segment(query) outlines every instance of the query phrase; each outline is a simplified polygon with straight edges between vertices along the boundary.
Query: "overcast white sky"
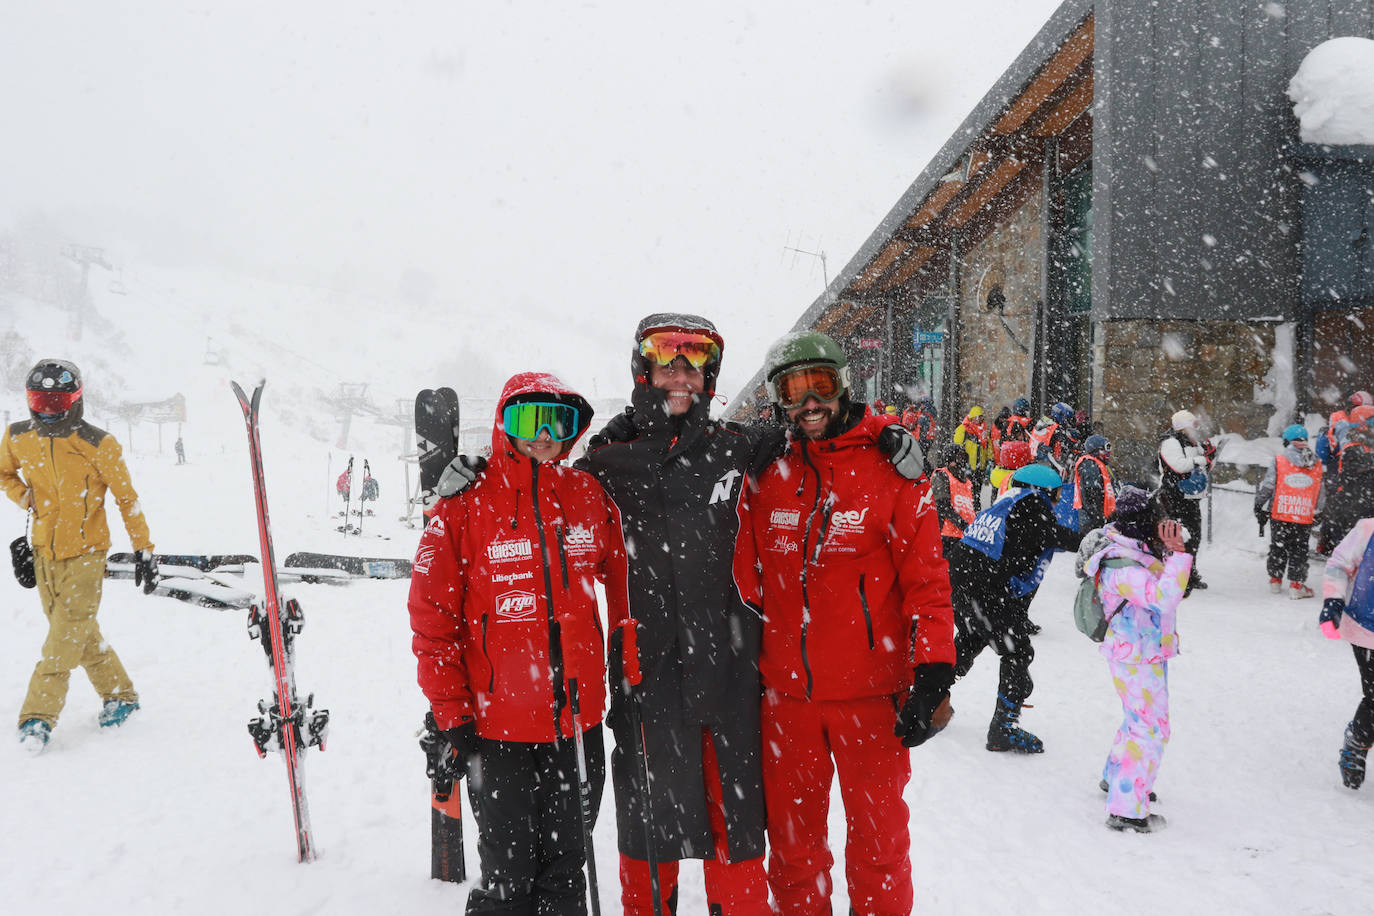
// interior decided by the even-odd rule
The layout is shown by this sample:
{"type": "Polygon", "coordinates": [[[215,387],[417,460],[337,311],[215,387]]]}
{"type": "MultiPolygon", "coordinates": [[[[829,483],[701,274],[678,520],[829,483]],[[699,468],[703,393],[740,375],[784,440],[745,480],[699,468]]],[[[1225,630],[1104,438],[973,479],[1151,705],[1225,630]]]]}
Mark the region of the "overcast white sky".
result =
{"type": "Polygon", "coordinates": [[[9,4],[0,16],[0,82],[5,130],[0,152],[0,228],[42,211],[74,240],[101,245],[134,263],[213,264],[395,294],[408,272],[432,278],[437,295],[463,314],[493,307],[551,316],[586,313],[620,338],[647,311],[685,309],[715,318],[729,341],[722,392],[748,379],[769,341],[786,330],[823,287],[819,260],[784,251],[788,245],[826,253],[832,278],[1058,4],[1057,0],[874,0],[870,2],[389,2],[86,2],[9,4]]]}

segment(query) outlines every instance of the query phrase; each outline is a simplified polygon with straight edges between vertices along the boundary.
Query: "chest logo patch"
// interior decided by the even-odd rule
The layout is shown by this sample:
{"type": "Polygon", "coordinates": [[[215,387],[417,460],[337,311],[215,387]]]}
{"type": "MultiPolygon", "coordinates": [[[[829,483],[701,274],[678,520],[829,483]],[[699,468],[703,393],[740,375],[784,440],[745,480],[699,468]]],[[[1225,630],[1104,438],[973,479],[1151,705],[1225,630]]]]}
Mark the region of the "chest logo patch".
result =
{"type": "Polygon", "coordinates": [[[536,608],[535,595],[530,592],[519,590],[512,590],[497,596],[496,600],[497,604],[495,612],[497,617],[506,620],[522,620],[528,618],[534,614],[536,608]]]}
{"type": "Polygon", "coordinates": [[[735,482],[742,476],[739,470],[732,469],[722,476],[715,484],[707,505],[713,505],[719,502],[725,502],[731,500],[735,482]]]}

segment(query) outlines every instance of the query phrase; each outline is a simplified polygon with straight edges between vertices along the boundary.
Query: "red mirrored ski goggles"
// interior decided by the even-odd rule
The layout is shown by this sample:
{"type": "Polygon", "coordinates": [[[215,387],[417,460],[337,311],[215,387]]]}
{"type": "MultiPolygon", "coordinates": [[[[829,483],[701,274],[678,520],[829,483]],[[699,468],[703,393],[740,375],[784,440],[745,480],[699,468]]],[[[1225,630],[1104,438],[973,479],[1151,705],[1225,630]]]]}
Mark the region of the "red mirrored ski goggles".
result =
{"type": "Polygon", "coordinates": [[[32,411],[39,414],[61,414],[68,410],[80,399],[82,392],[80,388],[73,392],[59,391],[27,390],[28,405],[32,411]]]}

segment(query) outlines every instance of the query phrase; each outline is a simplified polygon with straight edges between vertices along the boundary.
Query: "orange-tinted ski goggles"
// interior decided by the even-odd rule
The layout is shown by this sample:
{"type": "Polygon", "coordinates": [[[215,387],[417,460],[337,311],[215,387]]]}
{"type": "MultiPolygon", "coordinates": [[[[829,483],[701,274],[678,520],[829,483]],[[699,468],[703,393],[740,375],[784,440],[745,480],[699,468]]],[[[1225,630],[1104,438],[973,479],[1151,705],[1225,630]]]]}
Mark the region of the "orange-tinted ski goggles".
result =
{"type": "Polygon", "coordinates": [[[810,395],[822,402],[835,401],[843,391],[843,387],[838,369],[830,366],[809,366],[786,372],[778,376],[774,382],[779,404],[786,409],[800,407],[810,395]]]}

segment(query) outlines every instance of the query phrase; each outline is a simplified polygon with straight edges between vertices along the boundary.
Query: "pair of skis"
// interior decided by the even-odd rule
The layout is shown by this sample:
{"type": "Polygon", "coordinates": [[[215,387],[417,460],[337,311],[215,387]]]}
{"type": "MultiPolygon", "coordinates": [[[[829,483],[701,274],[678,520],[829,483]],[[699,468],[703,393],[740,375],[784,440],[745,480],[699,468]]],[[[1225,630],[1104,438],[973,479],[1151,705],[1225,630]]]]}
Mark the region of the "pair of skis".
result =
{"type": "Polygon", "coordinates": [[[351,505],[354,456],[350,455],[346,470],[339,477],[336,488],[345,500],[344,522],[338,529],[346,535],[351,534],[362,535],[362,520],[366,512],[366,502],[378,500],[379,486],[371,474],[368,459],[363,459],[363,480],[359,498],[360,507],[358,525],[353,526],[351,516],[351,505]]]}
{"type": "Polygon", "coordinates": [[[231,384],[244,416],[249,445],[264,584],[263,607],[252,605],[249,615],[249,637],[261,640],[274,676],[273,702],[258,701],[260,716],[251,720],[247,726],[261,758],[270,748],[279,751],[285,761],[291,796],[299,862],[313,861],[316,855],[305,794],[303,760],[305,748],[318,745],[323,751],[329,716],[328,710],[313,710],[313,694],[300,703],[296,690],[294,670],[294,640],[302,628],[303,618],[299,604],[294,599],[283,602],[278,588],[276,566],[270,527],[258,420],[265,380],[258,385],[250,398],[236,382],[231,384]]]}
{"type": "MultiPolygon", "coordinates": [[[[448,747],[429,712],[426,716],[421,746],[426,753],[431,780],[431,878],[459,883],[466,879],[461,812],[461,795],[454,776],[453,750],[448,747]]],[[[438,389],[422,389],[415,398],[414,420],[420,472],[420,498],[426,524],[438,498],[436,490],[439,477],[458,452],[460,409],[457,394],[452,388],[442,387],[438,389]]]]}

